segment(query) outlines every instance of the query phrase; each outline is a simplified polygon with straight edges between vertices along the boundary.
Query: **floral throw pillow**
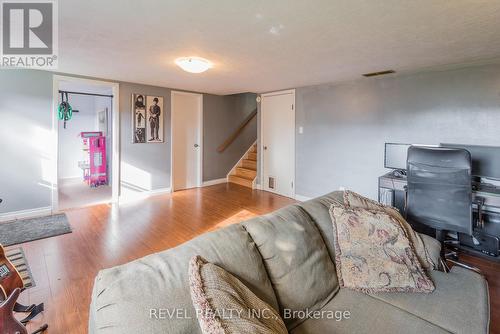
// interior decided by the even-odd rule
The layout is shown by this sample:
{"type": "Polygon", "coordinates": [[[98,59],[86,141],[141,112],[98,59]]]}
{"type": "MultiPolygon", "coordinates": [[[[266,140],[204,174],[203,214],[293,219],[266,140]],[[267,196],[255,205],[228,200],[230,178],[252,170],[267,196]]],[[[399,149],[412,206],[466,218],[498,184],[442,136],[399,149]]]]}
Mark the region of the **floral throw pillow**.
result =
{"type": "Polygon", "coordinates": [[[340,286],[351,289],[368,293],[383,292],[422,292],[427,293],[434,291],[434,284],[427,276],[416,256],[409,241],[399,223],[385,212],[358,208],[352,208],[333,204],[330,210],[335,236],[336,260],[336,268],[340,286]]]}
{"type": "Polygon", "coordinates": [[[260,299],[252,292],[237,278],[219,266],[208,262],[200,256],[193,256],[189,264],[189,280],[191,297],[201,329],[203,334],[288,334],[287,330],[283,321],[278,313],[269,305],[260,299]]]}
{"type": "Polygon", "coordinates": [[[412,244],[415,251],[416,255],[424,269],[428,270],[435,269],[433,270],[439,269],[439,264],[434,263],[434,262],[430,256],[420,235],[416,233],[407,221],[403,217],[396,208],[391,207],[372,200],[354,192],[349,190],[345,190],[343,196],[345,205],[352,208],[362,208],[372,210],[379,210],[388,214],[398,222],[403,229],[406,235],[412,244]]]}

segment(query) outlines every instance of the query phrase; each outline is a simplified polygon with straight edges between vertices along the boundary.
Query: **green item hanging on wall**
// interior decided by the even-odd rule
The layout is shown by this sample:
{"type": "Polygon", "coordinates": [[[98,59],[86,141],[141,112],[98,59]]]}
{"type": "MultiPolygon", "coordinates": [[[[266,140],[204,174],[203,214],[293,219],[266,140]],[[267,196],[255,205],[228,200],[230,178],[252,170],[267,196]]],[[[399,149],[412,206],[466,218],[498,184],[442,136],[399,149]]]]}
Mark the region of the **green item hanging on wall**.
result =
{"type": "Polygon", "coordinates": [[[58,109],[58,119],[60,120],[64,120],[64,128],[66,128],[66,122],[72,119],[73,110],[70,104],[69,105],[68,93],[66,92],[61,92],[61,99],[63,101],[59,104],[58,109]]]}

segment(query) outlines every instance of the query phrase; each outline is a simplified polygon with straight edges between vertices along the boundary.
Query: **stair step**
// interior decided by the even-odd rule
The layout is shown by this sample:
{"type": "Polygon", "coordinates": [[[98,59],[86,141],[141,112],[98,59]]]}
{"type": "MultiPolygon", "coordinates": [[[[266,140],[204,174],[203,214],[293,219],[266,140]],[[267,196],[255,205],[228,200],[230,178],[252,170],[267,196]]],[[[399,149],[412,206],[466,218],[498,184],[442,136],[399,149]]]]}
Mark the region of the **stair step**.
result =
{"type": "Polygon", "coordinates": [[[229,182],[234,183],[251,188],[252,188],[253,180],[251,180],[234,175],[229,175],[228,180],[229,182]]]}
{"type": "Polygon", "coordinates": [[[257,153],[255,152],[251,152],[249,153],[248,154],[247,159],[256,161],[257,159],[257,153]]]}
{"type": "Polygon", "coordinates": [[[255,160],[243,159],[241,163],[241,167],[248,169],[255,170],[257,170],[257,162],[255,160]]]}
{"type": "Polygon", "coordinates": [[[256,170],[248,169],[240,167],[237,167],[236,170],[235,175],[237,176],[251,180],[252,180],[255,178],[256,174],[256,170]]]}

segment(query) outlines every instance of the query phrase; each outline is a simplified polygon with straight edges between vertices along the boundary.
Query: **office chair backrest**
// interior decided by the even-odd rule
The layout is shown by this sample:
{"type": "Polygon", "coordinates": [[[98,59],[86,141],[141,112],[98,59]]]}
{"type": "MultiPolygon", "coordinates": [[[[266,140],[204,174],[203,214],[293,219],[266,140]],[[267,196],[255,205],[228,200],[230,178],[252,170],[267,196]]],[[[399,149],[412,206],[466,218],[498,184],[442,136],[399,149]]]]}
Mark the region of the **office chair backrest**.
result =
{"type": "Polygon", "coordinates": [[[471,171],[471,156],[467,150],[436,147],[422,147],[412,146],[408,150],[407,167],[408,193],[406,211],[407,219],[411,222],[425,225],[434,228],[439,231],[452,231],[472,234],[472,194],[471,171]]]}

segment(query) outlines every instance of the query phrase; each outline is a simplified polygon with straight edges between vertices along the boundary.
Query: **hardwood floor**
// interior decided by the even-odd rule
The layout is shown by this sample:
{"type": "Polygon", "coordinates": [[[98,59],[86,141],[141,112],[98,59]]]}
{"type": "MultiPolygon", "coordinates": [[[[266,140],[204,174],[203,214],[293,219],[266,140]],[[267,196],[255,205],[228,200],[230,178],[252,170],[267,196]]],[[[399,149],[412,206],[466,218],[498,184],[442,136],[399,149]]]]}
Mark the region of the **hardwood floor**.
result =
{"type": "MultiPolygon", "coordinates": [[[[87,332],[88,308],[94,278],[100,269],[119,265],[155,252],[161,251],[178,245],[202,233],[272,211],[294,202],[293,200],[266,192],[251,190],[245,187],[229,183],[153,197],[139,202],[118,205],[102,205],[66,211],[74,233],[22,244],[36,282],[36,287],[29,289],[22,294],[21,301],[26,304],[45,302],[47,311],[32,322],[29,329],[33,330],[45,323],[50,324],[47,334],[62,333],[78,334],[87,332]]],[[[475,265],[482,269],[489,281],[491,309],[491,333],[500,334],[500,264],[488,261],[464,256],[461,260],[475,265]]]]}
{"type": "Polygon", "coordinates": [[[45,323],[49,324],[48,334],[87,333],[88,307],[94,278],[100,269],[123,264],[146,255],[173,247],[209,230],[273,211],[294,202],[290,199],[262,191],[253,191],[248,188],[233,184],[222,184],[214,186],[177,192],[171,194],[152,197],[143,201],[119,205],[102,205],[66,211],[73,231],[69,234],[31,242],[11,247],[23,247],[37,285],[23,292],[20,301],[27,304],[44,302],[46,311],[32,322],[29,329],[33,330],[45,323]]]}

